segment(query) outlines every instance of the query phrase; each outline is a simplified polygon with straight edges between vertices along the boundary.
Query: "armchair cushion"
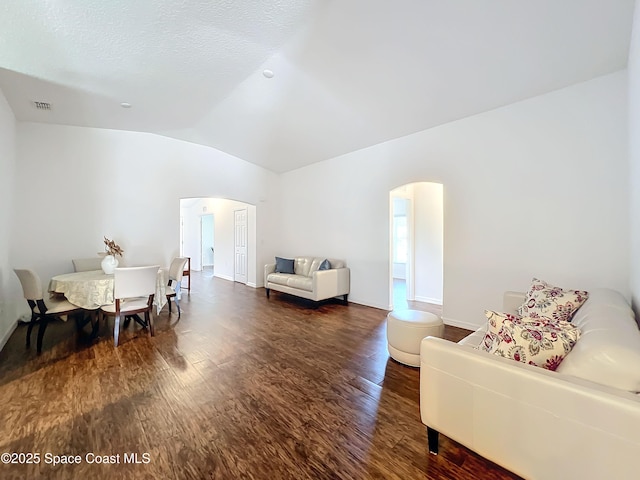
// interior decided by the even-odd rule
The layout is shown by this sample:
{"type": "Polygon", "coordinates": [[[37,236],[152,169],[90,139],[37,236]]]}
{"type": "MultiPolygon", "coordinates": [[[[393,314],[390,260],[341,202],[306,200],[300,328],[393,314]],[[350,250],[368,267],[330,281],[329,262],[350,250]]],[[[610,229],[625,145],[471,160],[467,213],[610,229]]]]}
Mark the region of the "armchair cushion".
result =
{"type": "MultiPolygon", "coordinates": [[[[148,298],[132,298],[122,300],[120,306],[120,312],[124,314],[131,311],[137,311],[141,309],[149,308],[149,302],[148,298]]],[[[114,304],[106,305],[101,307],[102,311],[109,313],[116,314],[116,306],[114,302],[114,304]]]]}

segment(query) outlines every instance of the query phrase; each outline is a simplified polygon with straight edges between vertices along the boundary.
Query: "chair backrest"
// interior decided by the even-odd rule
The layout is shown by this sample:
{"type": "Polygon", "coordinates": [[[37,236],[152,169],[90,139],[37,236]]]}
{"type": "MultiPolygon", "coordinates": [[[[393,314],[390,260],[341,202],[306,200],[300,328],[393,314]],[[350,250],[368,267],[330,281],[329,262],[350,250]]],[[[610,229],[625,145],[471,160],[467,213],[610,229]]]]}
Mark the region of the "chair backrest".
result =
{"type": "Polygon", "coordinates": [[[103,267],[101,267],[102,258],[98,257],[90,258],[72,259],[73,266],[75,272],[89,271],[94,270],[99,270],[103,267]]]}
{"type": "Polygon", "coordinates": [[[179,282],[182,280],[184,269],[188,259],[187,257],[175,257],[172,261],[169,268],[169,279],[178,281],[179,282]]]}
{"type": "Polygon", "coordinates": [[[132,267],[114,268],[114,298],[118,299],[148,296],[155,293],[156,289],[157,277],[159,265],[154,266],[132,267]]]}
{"type": "Polygon", "coordinates": [[[14,271],[18,277],[22,286],[25,299],[34,301],[43,299],[42,290],[42,285],[39,276],[35,271],[28,269],[14,269],[14,271]]]}

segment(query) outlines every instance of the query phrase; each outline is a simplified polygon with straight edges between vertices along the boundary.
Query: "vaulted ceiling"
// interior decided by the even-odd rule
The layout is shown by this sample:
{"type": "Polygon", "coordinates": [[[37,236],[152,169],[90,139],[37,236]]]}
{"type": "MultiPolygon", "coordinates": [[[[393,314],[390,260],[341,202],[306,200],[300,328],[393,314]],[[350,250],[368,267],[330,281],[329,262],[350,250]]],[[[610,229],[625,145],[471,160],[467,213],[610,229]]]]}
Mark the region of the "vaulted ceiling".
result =
{"type": "Polygon", "coordinates": [[[21,0],[0,5],[0,87],[18,120],[150,132],[207,145],[276,172],[283,172],[626,68],[635,0],[135,0],[21,0]],[[51,110],[37,110],[34,102],[49,102],[51,110]]]}

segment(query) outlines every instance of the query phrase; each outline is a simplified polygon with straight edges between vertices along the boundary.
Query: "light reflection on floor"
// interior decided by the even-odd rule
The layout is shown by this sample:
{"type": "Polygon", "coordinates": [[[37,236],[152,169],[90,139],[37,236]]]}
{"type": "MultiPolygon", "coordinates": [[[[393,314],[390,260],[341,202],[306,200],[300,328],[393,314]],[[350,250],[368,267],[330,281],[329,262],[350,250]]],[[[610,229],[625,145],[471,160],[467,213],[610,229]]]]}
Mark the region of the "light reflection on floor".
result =
{"type": "Polygon", "coordinates": [[[443,306],[424,302],[414,301],[408,301],[406,291],[406,281],[402,279],[393,278],[393,310],[411,309],[427,311],[438,315],[442,315],[442,307],[443,306]]]}
{"type": "Polygon", "coordinates": [[[406,296],[406,280],[402,279],[393,278],[393,308],[396,310],[405,309],[409,308],[406,296]]]}

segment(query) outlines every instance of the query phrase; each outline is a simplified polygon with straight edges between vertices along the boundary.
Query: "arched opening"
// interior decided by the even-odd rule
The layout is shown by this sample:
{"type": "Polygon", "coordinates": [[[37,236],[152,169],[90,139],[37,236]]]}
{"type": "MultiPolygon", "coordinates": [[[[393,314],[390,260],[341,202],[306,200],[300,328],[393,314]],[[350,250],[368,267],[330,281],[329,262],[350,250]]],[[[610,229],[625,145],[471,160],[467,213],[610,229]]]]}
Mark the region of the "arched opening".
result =
{"type": "Polygon", "coordinates": [[[415,308],[417,303],[427,303],[441,306],[443,298],[443,228],[444,222],[443,199],[443,184],[428,182],[415,182],[390,190],[390,290],[389,294],[391,309],[415,308]]]}
{"type": "Polygon", "coordinates": [[[191,269],[209,274],[216,277],[256,286],[256,206],[242,202],[218,198],[191,198],[180,200],[180,254],[191,258],[191,269]]]}

